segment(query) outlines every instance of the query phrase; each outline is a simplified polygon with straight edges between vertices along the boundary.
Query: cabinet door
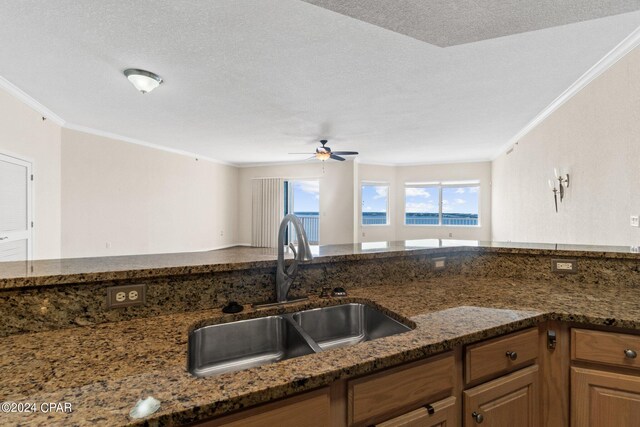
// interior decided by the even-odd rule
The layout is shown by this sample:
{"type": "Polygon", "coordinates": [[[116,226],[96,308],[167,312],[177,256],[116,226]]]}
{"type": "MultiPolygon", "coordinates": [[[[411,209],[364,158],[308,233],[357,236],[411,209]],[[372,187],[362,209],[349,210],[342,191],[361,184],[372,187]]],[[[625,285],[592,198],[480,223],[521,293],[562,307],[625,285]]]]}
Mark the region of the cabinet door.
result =
{"type": "Polygon", "coordinates": [[[640,377],[636,376],[574,367],[571,372],[572,392],[571,412],[572,426],[577,427],[587,426],[594,427],[637,427],[640,423],[640,377]]]}
{"type": "Polygon", "coordinates": [[[538,427],[539,407],[538,378],[538,366],[534,365],[473,388],[464,392],[464,427],[470,427],[482,423],[483,426],[492,427],[538,427]]]}
{"type": "Polygon", "coordinates": [[[452,396],[437,402],[430,405],[430,410],[425,407],[410,412],[377,425],[377,427],[457,427],[457,418],[458,408],[456,404],[456,398],[452,396]]]}

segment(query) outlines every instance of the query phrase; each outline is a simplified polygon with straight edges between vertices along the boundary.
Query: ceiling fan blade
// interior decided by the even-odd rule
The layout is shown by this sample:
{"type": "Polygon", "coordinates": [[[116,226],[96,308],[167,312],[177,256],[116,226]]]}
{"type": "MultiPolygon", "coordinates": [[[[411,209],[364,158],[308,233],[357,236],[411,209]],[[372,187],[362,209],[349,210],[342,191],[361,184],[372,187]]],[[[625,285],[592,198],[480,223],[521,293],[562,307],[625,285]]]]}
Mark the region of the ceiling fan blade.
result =
{"type": "Polygon", "coordinates": [[[342,157],[338,156],[334,154],[331,154],[330,157],[332,159],[340,161],[345,161],[346,159],[342,157]]]}
{"type": "Polygon", "coordinates": [[[334,151],[331,153],[338,155],[357,155],[360,153],[353,151],[334,151]]]}

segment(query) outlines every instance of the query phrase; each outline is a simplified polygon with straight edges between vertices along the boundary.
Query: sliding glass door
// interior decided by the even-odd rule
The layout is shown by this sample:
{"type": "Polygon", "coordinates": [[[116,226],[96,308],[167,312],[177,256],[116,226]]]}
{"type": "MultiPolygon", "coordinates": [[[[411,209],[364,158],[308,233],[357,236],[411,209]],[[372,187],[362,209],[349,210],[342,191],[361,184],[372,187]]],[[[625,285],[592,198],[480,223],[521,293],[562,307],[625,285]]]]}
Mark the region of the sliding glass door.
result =
{"type": "MultiPolygon", "coordinates": [[[[317,180],[289,180],[285,182],[285,215],[289,213],[293,213],[301,220],[310,244],[319,244],[319,181],[317,180]]],[[[296,238],[294,228],[289,226],[289,241],[295,242],[296,238]]]]}

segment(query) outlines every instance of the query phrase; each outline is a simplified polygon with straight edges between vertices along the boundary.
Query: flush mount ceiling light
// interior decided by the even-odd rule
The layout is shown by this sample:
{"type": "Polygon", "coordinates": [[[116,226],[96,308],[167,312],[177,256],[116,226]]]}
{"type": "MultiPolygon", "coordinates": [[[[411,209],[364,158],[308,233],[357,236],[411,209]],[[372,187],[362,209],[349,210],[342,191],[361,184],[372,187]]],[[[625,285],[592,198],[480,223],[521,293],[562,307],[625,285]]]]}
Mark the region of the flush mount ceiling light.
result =
{"type": "Polygon", "coordinates": [[[137,90],[144,94],[150,92],[156,88],[163,83],[163,79],[156,74],[151,72],[139,69],[124,69],[124,74],[137,90]]]}

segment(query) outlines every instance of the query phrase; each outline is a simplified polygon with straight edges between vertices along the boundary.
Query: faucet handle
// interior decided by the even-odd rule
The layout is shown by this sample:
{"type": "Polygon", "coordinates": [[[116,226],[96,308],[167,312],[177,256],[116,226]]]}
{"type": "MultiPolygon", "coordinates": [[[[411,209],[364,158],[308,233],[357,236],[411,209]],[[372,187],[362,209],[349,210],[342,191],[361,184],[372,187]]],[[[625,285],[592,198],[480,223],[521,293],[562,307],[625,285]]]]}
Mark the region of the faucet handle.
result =
{"type": "Polygon", "coordinates": [[[297,257],[297,251],[294,244],[291,241],[288,246],[288,247],[292,250],[293,254],[295,260],[297,257]]]}

